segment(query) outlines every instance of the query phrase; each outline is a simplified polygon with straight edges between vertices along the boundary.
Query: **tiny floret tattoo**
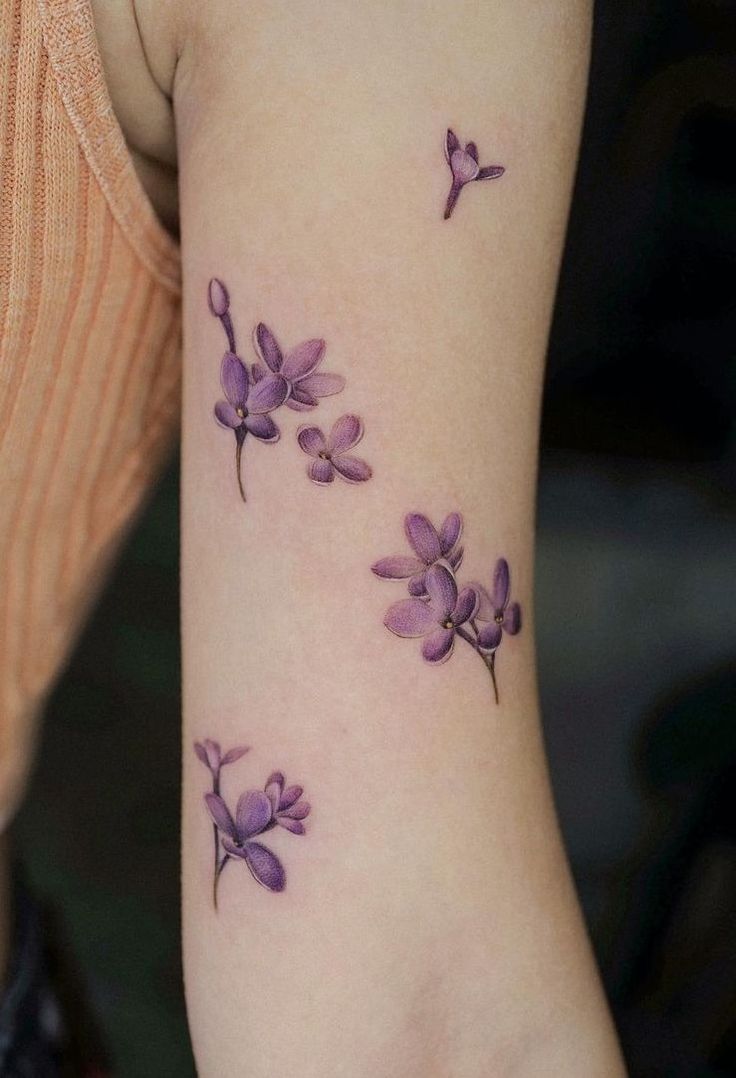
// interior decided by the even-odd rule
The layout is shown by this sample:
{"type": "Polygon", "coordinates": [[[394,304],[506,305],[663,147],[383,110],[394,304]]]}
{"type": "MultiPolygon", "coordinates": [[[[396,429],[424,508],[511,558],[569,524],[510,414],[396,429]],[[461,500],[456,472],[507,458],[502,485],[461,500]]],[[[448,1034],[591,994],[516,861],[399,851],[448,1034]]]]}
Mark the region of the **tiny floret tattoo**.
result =
{"type": "Polygon", "coordinates": [[[358,483],[366,481],[372,477],[372,469],[366,461],[351,454],[351,450],[361,441],[364,432],[362,420],[356,415],[346,414],[337,419],[327,437],[317,426],[304,425],[300,427],[297,433],[298,444],[305,454],[312,458],[307,466],[307,474],[312,481],[320,486],[332,483],[336,475],[341,479],[349,483],[358,483]]]}
{"type": "Polygon", "coordinates": [[[445,220],[450,218],[463,187],[472,181],[495,179],[503,175],[505,171],[504,166],[498,165],[480,166],[477,145],[473,142],[468,142],[463,149],[459,140],[452,130],[448,128],[445,140],[445,155],[452,177],[450,190],[447,198],[444,215],[445,220]]]}
{"type": "Polygon", "coordinates": [[[234,748],[223,754],[218,742],[207,739],[193,745],[198,759],[209,769],[212,779],[212,791],[204,795],[205,804],[213,822],[214,850],[213,885],[213,904],[217,910],[219,881],[225,867],[232,862],[242,861],[258,883],[271,892],[282,892],[286,886],[286,872],[280,860],[272,850],[255,839],[279,827],[295,835],[305,835],[304,821],[312,809],[302,798],[303,788],[298,785],[287,786],[284,773],[276,771],[269,776],[263,789],[250,789],[240,794],[233,814],[221,794],[221,768],[241,758],[249,749],[245,747],[234,748]]]}
{"type": "Polygon", "coordinates": [[[463,522],[460,513],[450,513],[438,531],[424,514],[408,513],[404,521],[405,533],[413,554],[384,557],[371,566],[375,575],[386,580],[406,580],[410,597],[393,604],[386,613],[384,624],[394,634],[401,637],[423,638],[421,653],[426,662],[437,665],[446,662],[453,654],[456,638],[463,640],[480,656],[490,674],[496,703],[499,699],[496,665],[497,654],[505,635],[516,636],[522,628],[521,605],[511,601],[510,568],[504,557],[498,559],[493,570],[490,590],[480,583],[459,586],[456,575],[463,558],[463,548],[460,544],[463,522]]]}
{"type": "Polygon", "coordinates": [[[242,501],[246,500],[242,468],[242,453],[248,434],[262,443],[276,443],[281,432],[271,416],[282,404],[295,411],[307,411],[316,407],[320,399],[341,392],[346,382],[341,375],[317,371],[325,354],[325,341],[321,339],[306,340],[284,353],[271,330],[261,322],[256,326],[253,336],[253,346],[257,360],[248,365],[238,352],[234,328],[230,312],[230,298],[228,290],[222,281],[214,277],[208,284],[208,305],[211,313],[219,319],[226,335],[228,348],[221,362],[221,383],[225,399],[217,402],[214,409],[215,418],[221,426],[232,431],[235,437],[235,464],[238,487],[242,501]]]}

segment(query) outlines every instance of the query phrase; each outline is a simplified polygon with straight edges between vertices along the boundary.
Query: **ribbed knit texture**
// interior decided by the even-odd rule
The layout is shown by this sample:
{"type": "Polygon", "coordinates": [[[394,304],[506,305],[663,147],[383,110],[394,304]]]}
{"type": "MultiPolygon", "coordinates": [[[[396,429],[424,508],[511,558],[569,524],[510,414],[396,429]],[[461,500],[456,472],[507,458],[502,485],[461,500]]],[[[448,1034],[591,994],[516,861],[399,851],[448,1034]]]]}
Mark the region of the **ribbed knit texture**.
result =
{"type": "Polygon", "coordinates": [[[180,313],[178,250],[156,219],[137,178],[107,95],[88,0],[1,0],[0,5],[0,827],[12,810],[21,790],[40,704],[67,654],[123,532],[173,443],[178,421],[180,370],[180,313]]]}

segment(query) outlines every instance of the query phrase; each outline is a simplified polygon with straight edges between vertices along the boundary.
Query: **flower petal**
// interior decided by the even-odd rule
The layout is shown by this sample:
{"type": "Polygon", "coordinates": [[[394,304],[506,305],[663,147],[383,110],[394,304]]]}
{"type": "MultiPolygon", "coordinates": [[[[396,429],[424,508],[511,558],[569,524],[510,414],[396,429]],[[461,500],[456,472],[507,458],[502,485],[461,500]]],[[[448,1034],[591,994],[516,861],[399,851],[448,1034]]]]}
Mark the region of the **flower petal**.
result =
{"type": "Polygon", "coordinates": [[[492,589],[491,593],[492,601],[496,611],[503,611],[508,603],[510,582],[510,575],[508,563],[504,558],[499,558],[494,569],[492,589]]]}
{"type": "Polygon", "coordinates": [[[294,412],[310,412],[319,404],[319,400],[311,393],[307,392],[301,385],[293,385],[291,388],[291,396],[287,398],[287,406],[294,412]]]}
{"type": "Polygon", "coordinates": [[[238,837],[242,840],[259,833],[267,826],[271,819],[272,813],[272,803],[262,790],[251,790],[242,794],[238,801],[236,809],[236,825],[238,837]]]}
{"type": "Polygon", "coordinates": [[[251,379],[254,384],[262,380],[268,374],[268,370],[262,362],[256,362],[251,365],[251,379]]]}
{"type": "Polygon", "coordinates": [[[449,164],[452,155],[455,151],[460,148],[460,143],[457,137],[451,129],[448,129],[446,133],[445,142],[445,155],[449,164]]]}
{"type": "Polygon", "coordinates": [[[473,180],[479,175],[479,168],[478,164],[469,153],[460,148],[452,153],[450,161],[452,172],[456,182],[464,184],[473,180]]]}
{"type": "Polygon", "coordinates": [[[291,819],[287,817],[279,817],[277,820],[277,824],[294,834],[301,835],[305,835],[305,828],[302,822],[298,820],[291,819]]]}
{"type": "Polygon", "coordinates": [[[476,144],[473,142],[468,142],[465,147],[465,152],[471,156],[476,163],[478,163],[478,152],[476,144]]]}
{"type": "Polygon", "coordinates": [[[220,830],[234,839],[238,838],[234,821],[224,801],[219,795],[213,793],[209,793],[204,795],[205,802],[214,822],[220,830]]]}
{"type": "Polygon", "coordinates": [[[396,635],[407,638],[424,636],[437,626],[437,619],[431,608],[422,600],[415,598],[409,598],[398,602],[392,605],[387,612],[384,619],[384,624],[390,631],[396,635]]]}
{"type": "Polygon", "coordinates": [[[307,472],[310,479],[317,484],[325,485],[334,481],[335,471],[332,462],[325,459],[314,459],[307,465],[307,472]]]}
{"type": "Polygon", "coordinates": [[[513,602],[506,608],[504,619],[503,628],[509,635],[516,635],[521,629],[522,625],[521,608],[518,602],[513,602]]]}
{"type": "Polygon", "coordinates": [[[427,598],[426,583],[426,570],[423,570],[422,572],[412,576],[408,583],[408,590],[410,595],[421,598],[427,598]]]}
{"type": "Polygon", "coordinates": [[[405,519],[405,530],[408,541],[419,558],[427,565],[431,565],[441,557],[441,552],[439,538],[435,529],[426,516],[418,513],[409,513],[405,519]]]}
{"type": "Polygon", "coordinates": [[[424,564],[416,558],[405,556],[389,556],[379,560],[371,567],[374,574],[385,579],[405,579],[413,576],[418,573],[424,574],[425,570],[424,564]]]}
{"type": "Polygon", "coordinates": [[[228,401],[236,408],[243,408],[248,394],[249,381],[247,369],[236,354],[228,351],[224,354],[221,366],[221,384],[228,401]]]}
{"type": "Polygon", "coordinates": [[[283,361],[283,356],[274,336],[265,324],[259,322],[254,334],[254,345],[257,352],[260,357],[273,372],[278,373],[281,369],[283,361]]]}
{"type": "Polygon", "coordinates": [[[204,745],[199,742],[195,742],[193,746],[195,752],[198,758],[205,766],[210,767],[209,762],[206,751],[204,745]]]}
{"type": "Polygon", "coordinates": [[[284,775],[280,772],[274,772],[269,777],[265,786],[265,793],[271,803],[274,814],[278,809],[285,780],[284,775]]]}
{"type": "Polygon", "coordinates": [[[337,394],[345,388],[345,378],[339,374],[317,372],[308,375],[299,380],[298,389],[311,396],[319,398],[337,394]]]}
{"type": "Polygon", "coordinates": [[[223,282],[216,278],[212,278],[209,282],[208,289],[208,302],[211,313],[217,317],[221,317],[227,313],[229,308],[229,296],[228,291],[223,282]]]}
{"type": "Polygon", "coordinates": [[[446,556],[452,551],[459,539],[462,532],[463,520],[460,514],[455,512],[448,515],[445,519],[439,533],[439,541],[442,555],[446,556]]]}
{"type": "Polygon", "coordinates": [[[239,759],[246,753],[249,751],[249,747],[235,747],[224,754],[221,761],[221,765],[224,765],[232,763],[239,759]]]}
{"type": "Polygon", "coordinates": [[[427,570],[425,584],[435,621],[442,622],[450,619],[458,600],[458,594],[457,585],[451,572],[445,565],[437,564],[432,566],[427,570]]]}
{"type": "Polygon", "coordinates": [[[453,650],[455,633],[453,629],[438,628],[426,637],[422,646],[422,655],[426,661],[437,664],[444,662],[449,658],[453,650]]]}
{"type": "Polygon", "coordinates": [[[263,886],[272,892],[280,892],[284,890],[286,882],[285,871],[279,860],[269,849],[257,842],[248,842],[244,848],[244,856],[247,864],[254,878],[263,886]]]}
{"type": "Polygon", "coordinates": [[[452,569],[455,571],[459,568],[462,563],[464,555],[464,547],[459,547],[447,556],[447,559],[452,569]]]}
{"type": "Polygon", "coordinates": [[[371,478],[372,474],[372,469],[368,463],[360,458],[346,455],[337,455],[332,459],[333,466],[341,477],[348,482],[353,483],[364,482],[371,478]]]}
{"type": "Polygon", "coordinates": [[[239,416],[234,406],[228,401],[220,401],[215,404],[214,411],[215,417],[219,424],[224,427],[235,430],[241,427],[243,423],[243,417],[239,416]]]}
{"type": "Polygon", "coordinates": [[[359,416],[352,414],[345,414],[337,419],[333,425],[328,440],[328,448],[331,453],[343,453],[353,448],[361,439],[364,432],[362,420],[359,416]]]}
{"type": "Polygon", "coordinates": [[[294,785],[284,790],[279,800],[278,807],[281,810],[289,807],[297,802],[303,793],[303,788],[298,785],[294,785]]]}
{"type": "Polygon", "coordinates": [[[476,611],[478,604],[478,596],[472,587],[468,586],[463,588],[459,593],[456,605],[452,613],[451,618],[455,626],[461,625],[473,617],[476,611]]]}
{"type": "Polygon", "coordinates": [[[496,649],[501,642],[502,636],[502,632],[501,625],[491,621],[480,629],[478,636],[478,643],[480,648],[485,651],[491,651],[496,649]]]}
{"type": "Polygon", "coordinates": [[[247,400],[247,408],[250,413],[261,414],[271,412],[283,404],[289,393],[289,388],[285,379],[279,375],[267,375],[255,384],[249,392],[247,400]]]}
{"type": "Polygon", "coordinates": [[[279,771],[275,771],[269,775],[266,785],[276,784],[279,788],[279,791],[283,789],[285,782],[285,777],[283,773],[279,771]]]}
{"type": "Polygon", "coordinates": [[[289,807],[280,809],[278,813],[279,817],[284,817],[301,820],[307,817],[311,810],[310,804],[305,801],[299,801],[289,807]]]}
{"type": "Polygon", "coordinates": [[[497,178],[504,174],[505,170],[504,166],[487,166],[479,169],[478,175],[476,176],[476,180],[483,180],[497,178]]]}
{"type": "Polygon", "coordinates": [[[297,440],[300,447],[304,452],[314,457],[326,451],[327,445],[323,432],[317,426],[300,426],[297,432],[297,440]]]}
{"type": "Polygon", "coordinates": [[[325,347],[325,341],[321,339],[310,339],[296,346],[285,358],[281,370],[285,378],[291,381],[296,381],[311,373],[323,358],[325,347]]]}
{"type": "Polygon", "coordinates": [[[221,764],[221,747],[219,742],[209,738],[204,740],[204,745],[208,758],[210,766],[215,771],[221,764]]]}
{"type": "Polygon", "coordinates": [[[279,440],[280,436],[280,431],[269,415],[248,415],[244,421],[245,426],[247,430],[260,440],[267,442],[275,442],[279,440]]]}

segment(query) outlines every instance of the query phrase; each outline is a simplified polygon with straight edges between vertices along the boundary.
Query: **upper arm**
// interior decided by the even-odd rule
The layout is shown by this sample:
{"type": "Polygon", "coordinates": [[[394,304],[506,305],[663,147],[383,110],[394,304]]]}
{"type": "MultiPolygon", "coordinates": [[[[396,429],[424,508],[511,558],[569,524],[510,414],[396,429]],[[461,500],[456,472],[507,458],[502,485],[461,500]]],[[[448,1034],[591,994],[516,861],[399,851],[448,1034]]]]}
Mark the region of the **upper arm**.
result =
{"type": "Polygon", "coordinates": [[[597,1073],[618,1073],[616,1059],[559,844],[546,780],[536,706],[532,627],[533,506],[540,389],[546,338],[575,157],[586,67],[589,14],[586,2],[409,4],[216,0],[192,15],[175,82],[185,286],[183,518],[185,958],[195,1048],[204,1074],[274,1074],[297,1065],[304,1075],[485,1075],[493,1057],[499,1072],[543,1055],[567,1073],[594,1073],[581,1059],[599,1058],[597,1073]],[[414,555],[403,532],[410,511],[437,524],[455,512],[464,518],[465,563],[444,543],[432,587],[481,581],[489,591],[498,558],[507,560],[524,628],[503,638],[495,667],[472,643],[494,613],[462,620],[451,661],[433,665],[421,656],[422,640],[399,639],[383,626],[387,608],[408,598],[406,579],[384,579],[370,570],[384,555],[414,555]],[[241,792],[262,790],[274,770],[303,785],[312,808],[302,836],[271,825],[260,837],[287,874],[283,891],[258,886],[236,854],[221,877],[219,911],[212,908],[213,830],[204,797],[214,780],[191,746],[204,737],[251,750],[222,772],[222,797],[232,810],[241,792]],[[251,367],[271,348],[260,324],[280,343],[270,372],[281,378],[303,341],[323,341],[319,371],[340,376],[312,412],[290,410],[304,385],[290,377],[285,399],[262,420],[243,432],[217,424],[215,402],[262,415],[251,367]],[[357,416],[364,437],[353,452],[370,466],[370,478],[319,485],[302,424],[329,432],[342,416],[357,416]],[[442,218],[452,177],[442,149],[447,128],[478,147],[481,165],[504,165],[501,179],[466,184],[449,221],[442,218]],[[221,361],[232,332],[237,356],[221,388],[221,361]],[[240,499],[235,455],[247,498],[240,499]]]}

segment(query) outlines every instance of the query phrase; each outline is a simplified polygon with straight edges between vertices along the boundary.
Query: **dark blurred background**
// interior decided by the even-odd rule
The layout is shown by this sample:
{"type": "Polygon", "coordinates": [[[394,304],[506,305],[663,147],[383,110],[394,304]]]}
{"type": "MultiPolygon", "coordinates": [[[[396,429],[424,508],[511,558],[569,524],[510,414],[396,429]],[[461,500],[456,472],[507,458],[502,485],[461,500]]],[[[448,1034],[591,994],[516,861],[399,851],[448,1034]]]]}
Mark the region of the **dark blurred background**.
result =
{"type": "MultiPolygon", "coordinates": [[[[539,503],[538,604],[540,668],[545,727],[558,806],[573,866],[633,1076],[736,1075],[736,544],[736,367],[736,273],[736,9],[728,0],[607,0],[597,5],[589,106],[551,344],[543,428],[539,503]]],[[[131,541],[105,596],[50,704],[38,770],[18,830],[33,881],[60,913],[60,938],[73,958],[121,1078],[184,1078],[194,1074],[185,1023],[179,954],[178,812],[179,784],[178,502],[176,468],[170,470],[131,541]]]]}

